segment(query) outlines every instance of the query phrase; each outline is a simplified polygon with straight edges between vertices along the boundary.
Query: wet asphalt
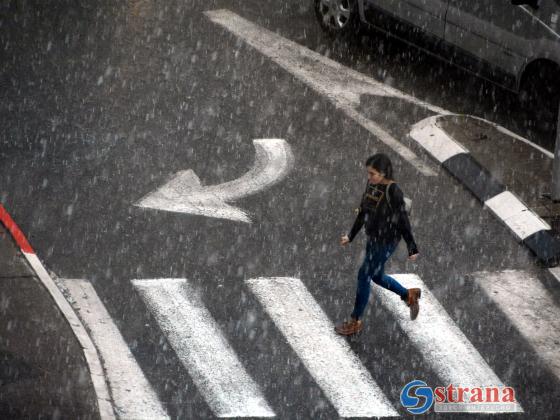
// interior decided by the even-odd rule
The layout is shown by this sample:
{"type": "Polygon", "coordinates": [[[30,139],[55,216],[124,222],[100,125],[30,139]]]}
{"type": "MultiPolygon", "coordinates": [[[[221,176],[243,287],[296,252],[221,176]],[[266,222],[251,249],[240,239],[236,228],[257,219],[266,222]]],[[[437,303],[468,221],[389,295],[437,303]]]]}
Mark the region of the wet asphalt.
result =
{"type": "MultiPolygon", "coordinates": [[[[253,277],[299,277],[332,321],[339,321],[350,314],[355,289],[355,277],[363,252],[363,233],[348,249],[338,246],[338,237],[349,230],[365,182],[363,158],[377,152],[387,152],[394,162],[399,183],[414,203],[411,219],[421,256],[417,263],[407,262],[401,251],[387,265],[387,272],[417,273],[504,383],[515,388],[528,417],[553,419],[560,402],[560,383],[493,303],[473,284],[470,274],[482,270],[524,269],[543,279],[544,271],[529,252],[460,185],[419,150],[415,150],[439,175],[426,177],[308,87],[202,15],[205,10],[226,8],[253,22],[415,96],[455,112],[480,115],[546,144],[547,140],[530,131],[518,118],[516,96],[373,31],[354,41],[329,39],[317,26],[311,7],[296,1],[270,1],[108,2],[14,1],[2,6],[0,68],[2,130],[0,134],[0,200],[10,211],[49,270],[62,278],[89,278],[172,418],[214,418],[212,413],[131,284],[132,279],[185,278],[193,283],[230,343],[276,413],[282,419],[336,418],[335,410],[243,282],[253,277]],[[251,168],[254,157],[253,138],[285,138],[295,155],[295,168],[283,183],[234,203],[251,214],[253,224],[142,209],[132,205],[179,170],[192,169],[207,186],[236,179],[251,168]]],[[[390,316],[371,297],[363,335],[348,342],[395,407],[400,407],[399,390],[415,377],[437,385],[440,381],[390,316]]],[[[363,97],[361,109],[399,139],[405,139],[412,122],[430,114],[395,99],[363,97]]]]}

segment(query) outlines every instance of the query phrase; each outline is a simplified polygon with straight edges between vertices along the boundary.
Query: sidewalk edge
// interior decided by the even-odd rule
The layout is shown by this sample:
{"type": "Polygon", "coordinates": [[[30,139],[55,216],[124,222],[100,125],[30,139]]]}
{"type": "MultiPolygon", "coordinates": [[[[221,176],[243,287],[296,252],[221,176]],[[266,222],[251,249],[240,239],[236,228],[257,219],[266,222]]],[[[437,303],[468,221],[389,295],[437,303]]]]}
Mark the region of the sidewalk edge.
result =
{"type": "Polygon", "coordinates": [[[49,293],[62,314],[67,321],[82,348],[86,362],[88,366],[97,401],[99,413],[101,420],[112,420],[116,419],[110,395],[105,378],[103,367],[98,355],[97,350],[82,323],[33,250],[23,233],[15,223],[4,207],[0,203],[0,221],[7,229],[10,233],[38,278],[49,293]]]}

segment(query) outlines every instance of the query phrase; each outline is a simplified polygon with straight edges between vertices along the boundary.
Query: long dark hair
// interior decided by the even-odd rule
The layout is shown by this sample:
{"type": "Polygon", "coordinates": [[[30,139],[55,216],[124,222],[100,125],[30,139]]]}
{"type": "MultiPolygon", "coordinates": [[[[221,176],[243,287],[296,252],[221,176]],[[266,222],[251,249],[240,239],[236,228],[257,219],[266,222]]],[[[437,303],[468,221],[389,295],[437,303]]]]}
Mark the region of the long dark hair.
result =
{"type": "Polygon", "coordinates": [[[370,167],[374,169],[380,173],[386,178],[393,180],[393,169],[392,164],[388,156],[382,153],[378,153],[369,157],[366,161],[365,165],[370,167]]]}

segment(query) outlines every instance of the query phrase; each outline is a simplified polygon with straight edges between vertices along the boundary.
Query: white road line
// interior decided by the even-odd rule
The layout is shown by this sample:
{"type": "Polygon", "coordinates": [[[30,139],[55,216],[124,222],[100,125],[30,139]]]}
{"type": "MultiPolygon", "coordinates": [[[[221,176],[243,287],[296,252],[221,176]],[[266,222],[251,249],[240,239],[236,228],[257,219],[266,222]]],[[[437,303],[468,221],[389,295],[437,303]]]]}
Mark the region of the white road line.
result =
{"type": "Polygon", "coordinates": [[[393,149],[425,176],[437,176],[435,172],[415,154],[376,123],[357,111],[360,101],[360,96],[366,94],[399,98],[423,107],[435,113],[447,115],[447,111],[399,91],[340,64],[296,43],[286,39],[247,20],[234,13],[226,10],[205,11],[206,16],[213,22],[223,27],[266,56],[320,94],[324,96],[349,117],[376,136],[381,141],[393,149]]]}
{"type": "Polygon", "coordinates": [[[188,283],[185,279],[154,279],[150,280],[133,280],[132,282],[148,306],[178,357],[188,371],[199,390],[216,416],[221,417],[271,417],[275,415],[264,398],[258,386],[249,375],[244,368],[195,290],[188,283]]]}
{"type": "Polygon", "coordinates": [[[399,416],[398,412],[391,405],[356,355],[352,351],[345,340],[335,334],[332,323],[299,279],[291,278],[258,278],[246,281],[248,285],[259,300],[327,397],[342,417],[399,416]]]}
{"type": "MultiPolygon", "coordinates": [[[[396,294],[381,288],[375,289],[383,306],[393,313],[403,330],[417,349],[422,353],[424,358],[444,383],[470,387],[477,386],[505,386],[470,342],[456,325],[419,277],[413,274],[392,274],[405,288],[418,287],[422,288],[421,308],[419,316],[414,322],[409,319],[409,309],[396,294]]],[[[521,405],[517,410],[522,411],[521,405]]]]}
{"type": "Polygon", "coordinates": [[[114,407],[120,419],[140,420],[163,419],[169,418],[165,410],[161,405],[159,400],[137,363],[129,348],[94,289],[89,281],[74,279],[60,279],[63,286],[69,293],[75,309],[88,328],[95,344],[102,357],[106,374],[114,401],[114,407]]]}
{"type": "Polygon", "coordinates": [[[523,240],[535,233],[542,230],[550,230],[550,225],[543,220],[526,206],[519,198],[509,191],[505,191],[489,199],[484,203],[497,217],[503,221],[518,238],[519,240],[523,240]]]}
{"type": "Polygon", "coordinates": [[[482,118],[470,115],[469,117],[486,123],[496,128],[500,132],[509,136],[516,140],[520,141],[532,147],[540,152],[544,155],[550,158],[554,159],[554,154],[551,152],[523,137],[509,130],[502,126],[482,118]]]}
{"type": "Polygon", "coordinates": [[[293,168],[294,158],[288,143],[282,139],[257,139],[253,141],[256,152],[253,168],[239,179],[213,186],[202,186],[200,180],[192,170],[186,170],[178,173],[164,185],[140,200],[135,205],[141,207],[220,218],[250,223],[250,217],[241,209],[228,205],[227,202],[242,198],[268,188],[284,179],[293,168]]]}
{"type": "Polygon", "coordinates": [[[546,362],[553,373],[560,379],[560,353],[558,349],[560,341],[560,309],[555,303],[550,294],[538,279],[524,271],[508,270],[500,272],[478,272],[473,275],[477,283],[484,291],[489,298],[494,301],[541,358],[546,362]]]}
{"type": "Polygon", "coordinates": [[[63,315],[67,320],[83,350],[84,356],[88,365],[93,386],[96,394],[100,418],[102,420],[115,420],[115,413],[106,381],[106,378],[98,352],[83,324],[67,300],[63,295],[60,289],[55,283],[35,253],[22,252],[30,265],[52,297],[63,315]]]}

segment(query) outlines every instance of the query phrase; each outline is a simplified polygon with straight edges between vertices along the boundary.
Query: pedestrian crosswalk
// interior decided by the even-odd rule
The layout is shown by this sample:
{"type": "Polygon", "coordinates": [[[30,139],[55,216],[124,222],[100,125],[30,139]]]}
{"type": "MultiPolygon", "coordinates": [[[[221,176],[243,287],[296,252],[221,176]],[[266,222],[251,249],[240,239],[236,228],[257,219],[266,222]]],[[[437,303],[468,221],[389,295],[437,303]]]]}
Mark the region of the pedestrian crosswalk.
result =
{"type": "MultiPolygon", "coordinates": [[[[403,411],[394,395],[386,395],[388,387],[382,386],[385,378],[367,369],[344,337],[335,334],[333,323],[300,279],[288,277],[247,279],[245,287],[281,334],[339,417],[398,417],[403,411]]],[[[222,330],[198,294],[197,289],[188,279],[144,279],[131,281],[210,409],[216,417],[282,417],[283,407],[269,402],[261,388],[267,378],[252,377],[235,351],[230,341],[235,339],[222,330]]],[[[414,322],[409,319],[408,309],[396,294],[375,287],[376,300],[406,335],[408,343],[421,354],[428,369],[438,377],[440,385],[451,384],[469,387],[490,386],[500,388],[511,385],[503,382],[449,315],[419,276],[411,274],[394,274],[395,278],[406,287],[421,287],[422,293],[420,316],[414,322]]],[[[560,340],[560,310],[545,288],[534,277],[523,271],[475,272],[471,277],[527,340],[560,380],[560,365],[555,346],[560,340]]],[[[78,296],[72,301],[87,309],[84,321],[96,335],[96,346],[102,348],[99,342],[103,337],[100,326],[92,327],[91,323],[97,319],[89,305],[87,294],[96,294],[91,285],[75,280],[65,280],[69,293],[78,296]]],[[[140,374],[137,386],[143,387],[150,408],[163,419],[166,415],[160,404],[154,404],[155,395],[140,374]]],[[[520,402],[513,411],[510,406],[503,412],[524,412],[520,402]]],[[[124,362],[129,364],[132,357],[129,353],[124,362]]],[[[294,382],[294,389],[302,385],[294,382]]],[[[497,404],[495,412],[502,412],[497,404]]]]}
{"type": "MultiPolygon", "coordinates": [[[[384,289],[379,292],[382,305],[396,317],[400,326],[414,345],[422,354],[426,361],[444,384],[459,384],[470,388],[478,386],[492,386],[501,387],[505,386],[476,349],[450,317],[442,306],[419,277],[413,274],[392,275],[406,288],[422,288],[421,304],[422,308],[422,315],[415,322],[409,319],[408,308],[402,304],[400,297],[384,289]]],[[[519,405],[516,411],[523,411],[519,405]]]]}
{"type": "Polygon", "coordinates": [[[558,349],[560,342],[560,309],[555,303],[552,293],[533,275],[525,271],[506,270],[498,272],[478,272],[473,275],[477,283],[498,306],[516,328],[525,338],[539,356],[544,360],[556,377],[560,380],[560,353],[558,349]]]}
{"type": "Polygon", "coordinates": [[[183,279],[155,279],[151,280],[133,280],[133,284],[139,291],[180,360],[194,380],[216,417],[273,417],[274,413],[264,399],[258,386],[246,371],[206,307],[202,303],[195,290],[183,279]]]}
{"type": "Polygon", "coordinates": [[[164,420],[169,419],[156,394],[140,368],[115,324],[89,281],[80,279],[59,279],[70,298],[70,302],[88,329],[103,362],[107,380],[113,400],[113,408],[119,419],[150,420],[164,420]]]}
{"type": "Polygon", "coordinates": [[[332,324],[321,308],[299,279],[291,278],[260,278],[249,280],[247,284],[301,359],[309,372],[324,392],[341,417],[365,417],[398,416],[398,412],[393,408],[376,383],[343,338],[336,335],[332,324]]]}

